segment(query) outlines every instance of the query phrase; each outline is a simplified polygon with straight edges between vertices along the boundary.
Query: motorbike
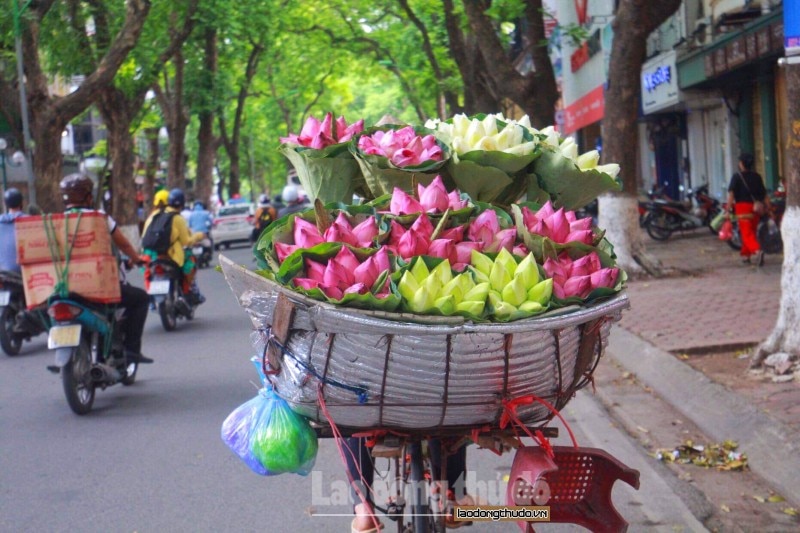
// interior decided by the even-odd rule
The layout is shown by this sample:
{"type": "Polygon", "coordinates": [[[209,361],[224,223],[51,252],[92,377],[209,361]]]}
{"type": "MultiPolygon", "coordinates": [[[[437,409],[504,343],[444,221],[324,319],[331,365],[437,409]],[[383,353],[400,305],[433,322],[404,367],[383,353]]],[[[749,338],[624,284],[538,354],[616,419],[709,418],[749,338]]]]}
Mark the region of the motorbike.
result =
{"type": "Polygon", "coordinates": [[[693,191],[689,190],[689,202],[682,202],[671,200],[656,199],[646,202],[642,224],[651,238],[661,241],[667,240],[673,232],[691,230],[702,227],[708,227],[712,233],[717,233],[711,226],[712,219],[723,210],[720,202],[708,194],[708,186],[704,185],[693,191]]]}
{"type": "Polygon", "coordinates": [[[22,343],[46,331],[48,327],[48,320],[43,305],[31,310],[27,309],[21,277],[19,273],[8,271],[0,271],[0,327],[0,346],[5,353],[10,356],[16,355],[20,352],[22,343]]]}
{"type": "Polygon", "coordinates": [[[65,297],[55,296],[51,298],[47,311],[51,321],[48,336],[48,348],[55,351],[55,364],[47,367],[52,373],[60,374],[68,405],[75,414],[84,415],[91,411],[97,387],[103,390],[108,387],[120,383],[127,386],[134,384],[139,363],[127,360],[123,346],[124,333],[120,326],[125,319],[124,308],[111,305],[93,303],[75,294],[70,294],[65,297]]]}
{"type": "Polygon", "coordinates": [[[168,258],[158,258],[154,260],[148,260],[148,280],[147,291],[151,298],[151,302],[157,308],[163,328],[167,331],[176,330],[178,318],[193,319],[195,310],[199,304],[195,302],[191,295],[184,293],[182,281],[183,276],[181,267],[168,258]]]}
{"type": "Polygon", "coordinates": [[[198,268],[205,268],[209,267],[213,256],[213,244],[210,238],[207,235],[205,238],[195,245],[192,249],[192,254],[196,259],[198,268]]]}

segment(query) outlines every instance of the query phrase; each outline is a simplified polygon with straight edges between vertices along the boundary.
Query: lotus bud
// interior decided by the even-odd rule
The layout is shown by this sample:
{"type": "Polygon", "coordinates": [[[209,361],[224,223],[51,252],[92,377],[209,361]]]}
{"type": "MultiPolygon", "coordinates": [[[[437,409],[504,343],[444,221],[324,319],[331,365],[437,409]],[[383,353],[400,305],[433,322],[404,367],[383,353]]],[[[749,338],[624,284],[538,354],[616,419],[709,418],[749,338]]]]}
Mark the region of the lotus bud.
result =
{"type": "Polygon", "coordinates": [[[603,165],[598,165],[596,168],[597,171],[602,172],[608,174],[611,178],[616,178],[620,171],[620,164],[610,163],[603,165]]]}
{"type": "Polygon", "coordinates": [[[540,282],[528,290],[527,299],[530,302],[535,302],[545,306],[551,298],[553,290],[553,280],[549,278],[540,282]]]}
{"type": "Polygon", "coordinates": [[[538,313],[543,311],[544,309],[543,305],[537,302],[531,301],[527,301],[519,306],[519,310],[528,313],[538,313]]]}
{"type": "Polygon", "coordinates": [[[488,295],[488,300],[491,306],[495,308],[504,303],[501,293],[498,291],[493,290],[489,290],[488,295]]]}
{"type": "Polygon", "coordinates": [[[499,318],[508,318],[518,310],[516,307],[506,302],[502,302],[493,308],[495,316],[499,318]]]}
{"type": "Polygon", "coordinates": [[[539,270],[532,253],[530,253],[517,265],[514,277],[520,277],[526,290],[531,288],[539,282],[539,270]]]}
{"type": "Polygon", "coordinates": [[[512,276],[500,261],[498,256],[498,260],[496,260],[489,275],[489,282],[492,289],[496,291],[501,292],[505,286],[511,282],[512,276]]]}
{"type": "Polygon", "coordinates": [[[409,306],[412,311],[416,313],[423,313],[432,307],[434,302],[433,293],[429,291],[423,284],[415,293],[413,297],[409,301],[409,306]]]}
{"type": "Polygon", "coordinates": [[[488,282],[481,283],[475,284],[475,286],[464,294],[463,301],[484,302],[486,300],[490,291],[490,286],[488,282]]]}
{"type": "Polygon", "coordinates": [[[499,251],[494,263],[500,263],[507,272],[511,275],[516,271],[517,265],[516,260],[510,252],[504,248],[499,251]]]}
{"type": "Polygon", "coordinates": [[[444,315],[449,315],[453,314],[456,310],[456,305],[454,297],[452,295],[448,295],[439,298],[434,301],[434,307],[440,311],[444,315]]]}
{"type": "Polygon", "coordinates": [[[420,289],[420,285],[411,272],[405,271],[398,285],[398,289],[402,297],[407,301],[413,300],[415,294],[420,289]]]}
{"type": "Polygon", "coordinates": [[[488,277],[491,271],[494,264],[490,258],[476,250],[471,250],[471,264],[475,270],[488,277]]]}
{"type": "Polygon", "coordinates": [[[431,277],[437,278],[439,283],[439,287],[442,287],[448,283],[453,279],[452,273],[449,261],[445,259],[436,266],[431,272],[431,277]]]}
{"type": "Polygon", "coordinates": [[[527,292],[523,282],[520,277],[515,276],[510,283],[503,287],[501,294],[504,301],[517,307],[527,300],[527,292]]]}
{"type": "Polygon", "coordinates": [[[484,283],[489,284],[489,277],[485,274],[476,269],[470,265],[468,268],[472,274],[474,279],[476,283],[480,284],[484,283]]]}
{"type": "Polygon", "coordinates": [[[412,266],[411,271],[416,281],[420,283],[430,276],[430,271],[424,261],[421,258],[416,260],[415,264],[412,266]]]}
{"type": "Polygon", "coordinates": [[[485,306],[485,301],[464,301],[456,305],[456,310],[460,312],[467,313],[474,316],[479,316],[483,313],[485,306]]]}
{"type": "Polygon", "coordinates": [[[599,161],[599,152],[596,150],[592,150],[580,155],[575,161],[576,165],[582,170],[586,170],[591,169],[596,167],[599,161]]]}
{"type": "Polygon", "coordinates": [[[454,303],[458,303],[464,300],[464,292],[458,279],[462,276],[457,276],[441,288],[440,296],[452,296],[454,299],[454,303]]]}

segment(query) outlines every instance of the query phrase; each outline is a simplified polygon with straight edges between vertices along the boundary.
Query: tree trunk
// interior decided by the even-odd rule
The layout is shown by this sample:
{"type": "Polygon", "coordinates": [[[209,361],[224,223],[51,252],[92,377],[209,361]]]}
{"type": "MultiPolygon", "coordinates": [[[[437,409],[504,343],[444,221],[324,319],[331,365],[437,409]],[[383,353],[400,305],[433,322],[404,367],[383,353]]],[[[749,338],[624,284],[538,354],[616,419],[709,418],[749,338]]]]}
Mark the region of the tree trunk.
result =
{"type": "Polygon", "coordinates": [[[103,88],[111,83],[119,68],[137,42],[150,9],[150,0],[128,0],[126,4],[126,15],[125,22],[96,68],[84,78],[78,89],[65,96],[54,97],[50,94],[49,81],[41,66],[39,55],[39,21],[48,11],[53,2],[40,2],[30,4],[30,16],[25,18],[22,33],[27,95],[31,117],[31,133],[34,141],[33,164],[37,201],[43,211],[55,211],[62,208],[58,186],[62,173],[61,134],[68,123],[95,102],[103,88]]]}
{"type": "Polygon", "coordinates": [[[174,57],[173,63],[175,71],[174,84],[169,104],[171,111],[168,115],[167,128],[169,143],[168,175],[167,179],[168,187],[186,189],[186,148],[185,137],[190,118],[184,103],[183,92],[183,83],[184,65],[182,53],[177,52],[174,57]]]}
{"type": "Polygon", "coordinates": [[[145,129],[145,136],[147,141],[148,149],[146,164],[146,173],[143,193],[144,197],[144,207],[146,215],[153,204],[156,175],[157,177],[159,162],[159,128],[154,127],[145,129]]]}
{"type": "MultiPolygon", "coordinates": [[[[541,44],[544,39],[544,26],[541,0],[530,0],[526,2],[525,14],[527,29],[525,37],[527,53],[530,53],[534,68],[529,72],[522,74],[517,70],[514,60],[499,39],[497,30],[493,22],[485,13],[492,3],[487,0],[463,0],[464,9],[483,57],[484,72],[490,76],[499,101],[506,98],[512,101],[526,113],[534,126],[541,127],[553,124],[555,107],[558,96],[554,73],[546,47],[541,44]]],[[[493,112],[501,111],[498,106],[493,112]]]]}
{"type": "MultiPolygon", "coordinates": [[[[774,329],[765,341],[758,346],[751,361],[751,367],[761,366],[765,358],[772,354],[782,352],[787,353],[794,357],[800,357],[800,235],[800,131],[792,129],[790,133],[790,138],[786,145],[788,165],[785,171],[786,179],[786,210],[783,217],[781,227],[784,249],[781,283],[781,298],[778,318],[774,329]]],[[[788,65],[786,79],[789,107],[789,124],[800,124],[800,65],[788,65]]]]}
{"type": "Polygon", "coordinates": [[[212,195],[214,168],[219,141],[214,137],[214,125],[215,115],[213,111],[216,103],[212,101],[214,80],[218,67],[217,32],[215,28],[208,28],[205,33],[204,40],[204,75],[202,93],[207,95],[208,101],[203,102],[202,109],[199,114],[197,172],[195,184],[195,197],[207,205],[212,195]]]}
{"type": "Polygon", "coordinates": [[[109,160],[113,162],[111,172],[112,206],[111,215],[120,225],[135,225],[137,221],[136,204],[130,199],[135,199],[136,193],[134,178],[134,144],[131,132],[132,117],[130,112],[125,94],[111,84],[101,94],[98,105],[108,132],[108,152],[109,160]]]}
{"type": "Polygon", "coordinates": [[[656,3],[643,0],[621,0],[613,23],[614,37],[609,65],[608,86],[605,96],[605,114],[602,124],[602,136],[604,144],[603,161],[620,163],[623,192],[603,196],[599,202],[599,225],[607,230],[607,240],[614,243],[619,265],[629,273],[659,273],[658,263],[645,253],[642,233],[638,225],[637,198],[637,159],[638,149],[637,114],[640,91],[640,72],[645,58],[647,36],[677,10],[681,0],[662,0],[656,3]]]}

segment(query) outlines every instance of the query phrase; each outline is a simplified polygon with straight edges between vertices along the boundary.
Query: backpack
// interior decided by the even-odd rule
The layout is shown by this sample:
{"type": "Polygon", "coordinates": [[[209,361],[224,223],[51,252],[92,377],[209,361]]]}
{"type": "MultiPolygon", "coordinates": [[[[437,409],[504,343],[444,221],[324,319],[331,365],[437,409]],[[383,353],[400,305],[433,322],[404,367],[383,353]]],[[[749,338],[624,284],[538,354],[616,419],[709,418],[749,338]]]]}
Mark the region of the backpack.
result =
{"type": "Polygon", "coordinates": [[[162,211],[154,215],[142,239],[142,247],[146,249],[152,250],[159,254],[165,254],[169,250],[171,243],[171,237],[172,221],[176,213],[162,211]]]}
{"type": "Polygon", "coordinates": [[[271,222],[275,220],[276,216],[275,209],[269,206],[265,206],[260,208],[257,214],[256,223],[256,227],[259,232],[263,231],[271,222]]]}

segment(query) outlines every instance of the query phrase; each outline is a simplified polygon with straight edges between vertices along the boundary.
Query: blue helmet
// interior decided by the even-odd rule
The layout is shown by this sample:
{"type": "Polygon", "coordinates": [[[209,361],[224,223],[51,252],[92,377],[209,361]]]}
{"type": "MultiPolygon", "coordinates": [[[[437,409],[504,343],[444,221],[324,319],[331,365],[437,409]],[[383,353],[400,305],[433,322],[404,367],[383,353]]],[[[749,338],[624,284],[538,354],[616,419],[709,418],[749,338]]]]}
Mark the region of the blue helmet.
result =
{"type": "Polygon", "coordinates": [[[182,209],[185,205],[185,195],[183,191],[179,188],[174,188],[169,192],[168,201],[168,205],[173,208],[182,209]]]}
{"type": "Polygon", "coordinates": [[[23,202],[23,197],[20,191],[16,188],[10,188],[5,191],[4,197],[4,201],[7,208],[12,209],[17,209],[21,207],[23,202]]]}

